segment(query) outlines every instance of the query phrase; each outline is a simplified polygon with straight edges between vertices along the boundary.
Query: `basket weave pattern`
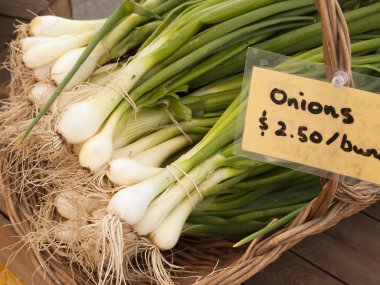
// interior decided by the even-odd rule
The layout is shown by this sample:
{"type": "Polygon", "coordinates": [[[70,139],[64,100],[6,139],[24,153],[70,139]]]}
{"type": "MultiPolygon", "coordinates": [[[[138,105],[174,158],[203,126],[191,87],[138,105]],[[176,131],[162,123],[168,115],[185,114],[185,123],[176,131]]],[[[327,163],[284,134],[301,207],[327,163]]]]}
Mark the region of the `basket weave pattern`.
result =
{"type": "MultiPolygon", "coordinates": [[[[334,177],[334,180],[321,179],[322,190],[320,195],[309,204],[288,227],[264,239],[256,239],[246,248],[231,249],[232,243],[218,239],[182,239],[177,247],[168,256],[177,265],[182,266],[190,271],[180,273],[189,278],[178,278],[178,284],[197,284],[202,285],[217,284],[221,285],[240,284],[274,261],[284,252],[308,236],[319,233],[335,225],[341,220],[360,211],[380,199],[380,186],[362,182],[352,187],[336,181],[342,181],[341,177],[334,177]]],[[[337,70],[345,70],[351,79],[351,57],[349,33],[343,14],[336,0],[315,0],[321,16],[323,31],[323,42],[327,77],[330,81],[337,70]]],[[[69,267],[67,260],[51,257],[52,252],[39,252],[37,248],[32,246],[30,251],[33,263],[43,274],[48,284],[89,284],[88,278],[74,265],[69,267]]],[[[36,194],[29,196],[21,196],[12,190],[12,185],[17,181],[17,177],[12,177],[13,181],[7,180],[0,181],[4,189],[9,216],[17,234],[23,236],[30,231],[27,218],[33,214],[33,205],[37,205],[41,194],[36,194]]],[[[353,86],[352,79],[347,85],[353,86]]]]}

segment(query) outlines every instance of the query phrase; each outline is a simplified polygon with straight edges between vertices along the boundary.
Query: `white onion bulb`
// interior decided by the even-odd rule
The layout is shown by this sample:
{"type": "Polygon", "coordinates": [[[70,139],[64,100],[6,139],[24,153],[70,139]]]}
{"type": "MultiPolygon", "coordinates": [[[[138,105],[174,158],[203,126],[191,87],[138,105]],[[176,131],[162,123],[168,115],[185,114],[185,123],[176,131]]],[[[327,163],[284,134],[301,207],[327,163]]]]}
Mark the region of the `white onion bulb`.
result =
{"type": "Polygon", "coordinates": [[[132,159],[126,158],[120,158],[113,160],[110,164],[109,169],[107,173],[108,178],[116,185],[129,186],[136,184],[148,178],[153,176],[162,170],[161,168],[147,166],[140,163],[132,159]]]}
{"type": "Polygon", "coordinates": [[[99,29],[103,25],[106,20],[105,19],[95,20],[72,20],[50,15],[45,16],[37,16],[30,22],[29,27],[30,33],[35,36],[44,36],[55,37],[60,35],[73,33],[79,31],[95,31],[99,29]]]}

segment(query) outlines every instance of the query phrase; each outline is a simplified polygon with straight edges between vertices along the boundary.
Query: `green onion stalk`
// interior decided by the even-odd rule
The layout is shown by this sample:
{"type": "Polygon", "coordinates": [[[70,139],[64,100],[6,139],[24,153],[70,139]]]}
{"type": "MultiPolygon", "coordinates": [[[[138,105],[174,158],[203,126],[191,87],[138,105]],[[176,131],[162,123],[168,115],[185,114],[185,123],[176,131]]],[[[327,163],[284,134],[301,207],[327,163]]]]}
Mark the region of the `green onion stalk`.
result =
{"type": "MultiPolygon", "coordinates": [[[[320,189],[319,178],[285,169],[277,168],[277,171],[285,173],[289,177],[280,179],[273,173],[267,174],[267,182],[263,185],[261,177],[251,177],[247,180],[243,178],[262,166],[256,165],[255,167],[246,169],[220,168],[213,173],[199,185],[197,190],[192,190],[191,194],[187,194],[194,184],[185,184],[189,178],[185,177],[178,182],[180,186],[176,185],[169,189],[151,203],[142,220],[133,227],[141,235],[149,235],[152,242],[162,249],[172,249],[182,234],[187,235],[216,236],[235,240],[266,227],[268,223],[275,218],[279,218],[292,212],[297,211],[319,194],[320,189]],[[223,194],[223,189],[234,189],[235,193],[229,202],[219,203],[213,201],[223,194]],[[299,185],[291,186],[291,182],[298,178],[299,185]],[[216,187],[221,191],[217,194],[212,195],[216,187]],[[176,188],[187,186],[186,192],[176,188]],[[217,209],[220,211],[211,211],[217,209]],[[251,227],[254,223],[255,227],[251,227]]],[[[192,172],[198,171],[195,167],[188,175],[193,178],[192,172]]]]}
{"type": "MultiPolygon", "coordinates": [[[[183,104],[184,112],[190,112],[192,119],[178,122],[178,126],[172,125],[172,127],[159,131],[154,135],[155,139],[151,139],[150,143],[161,143],[168,139],[178,135],[182,132],[192,132],[195,128],[212,127],[218,118],[218,115],[214,116],[208,115],[214,112],[218,113],[225,110],[228,106],[239,94],[243,77],[242,74],[235,76],[226,78],[185,95],[180,96],[179,103],[183,104]]],[[[169,121],[168,113],[159,108],[156,113],[162,115],[151,119],[146,123],[138,118],[143,112],[150,113],[144,109],[142,112],[138,113],[136,118],[133,114],[126,118],[128,122],[120,121],[118,125],[113,139],[115,152],[122,153],[128,153],[130,148],[129,144],[153,130],[161,128],[169,121]]],[[[172,114],[178,114],[179,104],[175,105],[176,109],[172,108],[168,100],[169,105],[165,105],[172,114]]],[[[180,117],[188,118],[187,115],[177,116],[180,117]]],[[[148,137],[143,139],[149,141],[148,137]]]]}
{"type": "MultiPolygon", "coordinates": [[[[166,112],[160,107],[153,107],[144,109],[135,116],[133,114],[126,118],[127,122],[121,120],[118,125],[119,130],[115,132],[114,142],[112,155],[112,159],[109,163],[107,174],[108,178],[116,185],[129,186],[137,183],[157,173],[171,157],[188,147],[196,143],[206,134],[219,118],[219,115],[203,117],[204,114],[210,114],[211,111],[223,111],[230,103],[234,99],[239,95],[242,79],[242,75],[224,79],[204,87],[189,94],[181,97],[181,103],[189,104],[193,114],[198,115],[190,120],[181,121],[176,124],[172,124],[171,120],[166,112]]],[[[96,167],[100,169],[102,165],[99,155],[93,155],[93,153],[86,159],[87,152],[85,148],[89,144],[84,144],[77,150],[80,160],[81,165],[88,167],[91,166],[92,171],[96,167]]],[[[99,149],[103,151],[106,149],[103,143],[99,149]]]]}
{"type": "MultiPolygon", "coordinates": [[[[291,56],[301,52],[313,54],[313,52],[322,56],[322,48],[320,47],[322,43],[321,34],[321,23],[316,23],[316,24],[284,33],[267,41],[254,45],[254,47],[260,49],[291,56]],[[307,43],[307,47],[298,43],[307,43]],[[306,52],[305,50],[310,50],[306,52]]],[[[360,36],[364,33],[370,33],[379,29],[379,21],[376,20],[377,14],[380,10],[380,3],[375,3],[371,5],[345,13],[345,17],[349,27],[351,37],[360,36]]],[[[213,68],[204,76],[196,79],[191,82],[193,86],[198,87],[222,78],[227,74],[232,75],[240,72],[244,70],[246,58],[246,51],[244,50],[222,63],[213,68]]],[[[305,58],[301,57],[299,59],[307,59],[307,55],[305,58]]]]}
{"type": "MultiPolygon", "coordinates": [[[[137,101],[136,106],[148,106],[164,100],[173,92],[194,78],[203,74],[218,63],[240,50],[244,49],[251,44],[260,40],[262,36],[258,35],[252,39],[248,38],[250,33],[258,27],[250,26],[227,35],[199,49],[175,62],[147,80],[128,95],[129,99],[141,97],[144,93],[151,96],[142,97],[142,100],[137,101]],[[196,66],[189,75],[184,76],[177,80],[173,79],[167,82],[164,81],[175,75],[178,69],[193,65],[200,60],[206,55],[220,48],[220,45],[224,45],[225,49],[211,56],[201,65],[196,66]],[[238,39],[242,41],[246,39],[244,43],[239,43],[234,44],[234,39],[238,39]]],[[[72,127],[71,123],[67,127],[64,112],[58,125],[58,129],[69,142],[80,143],[85,139],[87,146],[91,144],[96,146],[102,144],[106,141],[108,145],[113,144],[112,139],[118,124],[123,116],[131,116],[131,104],[130,100],[125,100],[120,103],[107,120],[101,131],[95,136],[90,139],[84,136],[86,132],[73,132],[77,136],[70,136],[66,131],[68,127],[72,127]],[[104,141],[100,143],[100,138],[104,141]]],[[[81,108],[84,104],[92,103],[95,95],[86,100],[75,104],[81,108]]],[[[101,160],[104,165],[110,158],[109,152],[101,160]]],[[[101,96],[101,103],[109,98],[101,96]]],[[[81,123],[77,121],[75,127],[80,128],[81,123]]],[[[287,21],[301,20],[292,18],[294,19],[283,19],[287,21]]],[[[72,116],[71,109],[69,109],[68,115],[72,116]]],[[[230,92],[230,99],[233,99],[233,94],[230,92]]],[[[100,116],[97,116],[98,122],[101,122],[100,116]]],[[[175,104],[175,109],[178,109],[179,104],[175,104]]],[[[217,109],[209,109],[210,112],[217,110],[217,109]]],[[[118,93],[117,97],[122,97],[118,93]]],[[[104,112],[104,116],[109,113],[104,112]]],[[[89,149],[89,154],[93,151],[89,149]]],[[[89,136],[93,133],[87,133],[89,136]]],[[[213,107],[218,108],[218,106],[213,107]]]]}
{"type": "MultiPolygon", "coordinates": [[[[352,70],[357,73],[375,76],[379,76],[379,71],[376,67],[380,62],[380,56],[376,53],[380,42],[380,38],[375,38],[373,39],[358,41],[351,44],[352,54],[352,70]]],[[[307,52],[300,54],[295,58],[315,63],[315,65],[319,65],[319,67],[309,72],[306,67],[302,65],[300,61],[290,59],[281,64],[278,68],[280,70],[285,70],[290,73],[297,74],[303,74],[310,77],[323,79],[325,76],[323,72],[323,51],[322,47],[320,47],[307,52]]],[[[356,88],[372,91],[376,91],[377,90],[369,87],[366,82],[362,82],[362,80],[357,80],[356,88]]]]}
{"type": "MultiPolygon", "coordinates": [[[[154,137],[155,139],[150,142],[150,148],[154,147],[158,150],[163,147],[169,151],[162,152],[151,150],[145,150],[146,154],[143,156],[148,156],[148,153],[155,153],[156,158],[161,161],[180,150],[198,141],[200,132],[204,133],[215,123],[219,116],[218,112],[222,112],[235,97],[239,94],[238,83],[242,81],[241,77],[231,79],[226,79],[209,87],[204,87],[202,91],[202,96],[191,94],[181,97],[182,103],[178,101],[178,96],[172,95],[165,100],[161,100],[160,105],[165,105],[144,108],[136,114],[124,113],[123,117],[116,125],[115,130],[111,130],[113,135],[106,129],[102,129],[99,133],[82,145],[79,154],[79,161],[81,165],[88,168],[93,171],[97,171],[112,158],[122,157],[126,153],[128,158],[137,155],[136,149],[131,153],[131,143],[145,145],[136,140],[153,131],[159,129],[163,129],[156,134],[144,139],[146,141],[154,137]],[[195,141],[187,135],[196,135],[195,141]],[[214,116],[209,116],[213,112],[217,112],[214,116]],[[182,134],[181,138],[174,139],[182,134]],[[174,119],[176,124],[171,124],[174,119]],[[196,115],[192,119],[192,114],[196,115]],[[206,118],[202,116],[208,114],[206,118]],[[189,100],[185,101],[190,95],[189,100]]],[[[160,163],[151,160],[151,165],[159,165],[160,163]]],[[[107,128],[109,121],[108,121],[104,128],[107,128]]]]}
{"type": "MultiPolygon", "coordinates": [[[[152,90],[152,96],[148,97],[144,97],[140,105],[145,105],[154,104],[155,100],[167,96],[168,92],[173,92],[194,78],[204,74],[215,65],[229,57],[236,52],[245,48],[252,43],[262,39],[260,35],[249,41],[243,44],[237,44],[210,57],[200,66],[198,66],[185,76],[181,77],[180,80],[172,79],[162,84],[157,88],[152,90]]],[[[202,101],[201,105],[207,108],[210,112],[215,111],[222,106],[226,106],[234,97],[233,91],[229,91],[229,94],[222,94],[225,98],[224,102],[219,101],[220,106],[214,105],[213,109],[207,104],[214,104],[218,101],[214,101],[210,96],[207,98],[193,98],[193,102],[187,101],[182,102],[189,104],[193,103],[193,108],[195,101],[202,101]]],[[[135,90],[130,93],[132,94],[142,94],[149,89],[142,89],[142,87],[149,86],[153,82],[160,82],[164,78],[160,74],[166,74],[165,76],[175,73],[176,68],[169,66],[168,70],[163,71],[158,75],[153,77],[145,82],[145,83],[135,90]]],[[[184,62],[188,64],[194,62],[194,56],[190,56],[187,58],[183,58],[184,60],[177,63],[176,66],[181,66],[184,62]]],[[[127,102],[122,102],[116,111],[124,112],[129,106],[127,102]]],[[[193,109],[193,114],[195,114],[200,110],[193,109]]],[[[215,95],[220,99],[220,97],[216,93],[215,95]]]]}
{"type": "MultiPolygon", "coordinates": [[[[121,190],[114,195],[108,205],[108,213],[112,215],[116,215],[129,224],[134,225],[138,223],[142,220],[149,205],[158,195],[183,178],[187,180],[186,184],[194,187],[207,177],[208,173],[213,171],[231,161],[228,156],[232,156],[232,150],[227,146],[233,142],[234,134],[234,121],[241,110],[239,105],[240,99],[236,98],[234,101],[214,126],[200,142],[185,154],[163,169],[157,174],[139,183],[121,190]],[[224,152],[220,151],[222,148],[227,148],[224,152]],[[201,168],[197,172],[197,164],[201,168]],[[199,164],[209,159],[207,163],[199,164]]],[[[255,162],[241,158],[236,161],[231,160],[236,165],[247,166],[243,163],[250,165],[255,162]]],[[[179,181],[177,187],[181,187],[179,181]]],[[[183,193],[180,190],[176,192],[183,193]]]]}
{"type": "MultiPolygon", "coordinates": [[[[144,171],[145,166],[157,167],[161,167],[165,161],[178,152],[199,141],[202,137],[215,123],[219,119],[219,114],[210,117],[209,113],[217,111],[222,112],[239,93],[238,87],[242,81],[242,75],[231,78],[227,78],[181,97],[184,109],[189,104],[188,108],[196,116],[190,120],[182,121],[173,124],[167,109],[157,106],[143,109],[135,115],[126,113],[123,119],[119,121],[113,139],[113,146],[106,146],[109,141],[103,140],[97,149],[97,153],[88,151],[90,144],[76,145],[75,150],[79,157],[80,164],[94,171],[100,169],[108,160],[101,160],[100,152],[110,151],[105,156],[113,161],[109,162],[108,178],[117,185],[130,185],[136,183],[135,175],[128,175],[132,167],[134,173],[138,172],[150,174],[155,172],[149,167],[144,171]],[[206,118],[202,116],[208,114],[206,118]]],[[[178,103],[173,113],[178,113],[178,103]]],[[[146,178],[145,174],[139,176],[146,178]]]]}

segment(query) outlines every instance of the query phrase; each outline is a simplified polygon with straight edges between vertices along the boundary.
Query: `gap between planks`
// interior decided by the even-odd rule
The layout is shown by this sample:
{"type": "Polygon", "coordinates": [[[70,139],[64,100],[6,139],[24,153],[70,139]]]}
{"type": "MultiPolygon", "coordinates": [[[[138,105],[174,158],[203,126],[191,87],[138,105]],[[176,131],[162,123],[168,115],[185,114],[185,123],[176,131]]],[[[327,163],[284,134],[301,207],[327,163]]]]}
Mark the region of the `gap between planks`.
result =
{"type": "Polygon", "coordinates": [[[377,202],[377,203],[367,208],[362,212],[369,217],[373,218],[374,219],[378,222],[380,223],[380,201],[377,202]]]}
{"type": "Polygon", "coordinates": [[[380,276],[379,272],[380,266],[380,223],[374,219],[369,217],[365,214],[359,213],[340,222],[339,224],[323,233],[309,237],[292,249],[296,254],[346,283],[352,285],[360,284],[371,285],[376,285],[380,284],[380,276]]]}
{"type": "Polygon", "coordinates": [[[249,280],[243,283],[245,285],[313,285],[344,285],[344,284],[329,274],[321,270],[317,267],[301,258],[291,251],[287,251],[276,261],[260,272],[249,280]]]}

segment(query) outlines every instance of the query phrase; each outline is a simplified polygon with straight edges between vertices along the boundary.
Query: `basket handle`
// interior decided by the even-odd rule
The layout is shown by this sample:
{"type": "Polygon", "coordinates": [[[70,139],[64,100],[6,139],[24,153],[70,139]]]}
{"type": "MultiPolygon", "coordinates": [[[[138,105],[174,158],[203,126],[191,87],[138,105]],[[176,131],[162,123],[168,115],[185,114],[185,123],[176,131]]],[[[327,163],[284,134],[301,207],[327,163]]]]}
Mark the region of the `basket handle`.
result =
{"type": "MultiPolygon", "coordinates": [[[[346,85],[352,87],[354,86],[352,78],[351,63],[351,49],[349,32],[345,18],[340,6],[337,0],[315,0],[315,4],[317,7],[321,17],[322,26],[323,48],[324,60],[327,79],[331,82],[336,71],[344,71],[348,76],[348,81],[346,85]]],[[[323,216],[327,211],[333,201],[337,190],[343,177],[338,175],[334,175],[333,180],[327,179],[321,179],[322,186],[322,190],[319,196],[312,203],[309,218],[315,218],[323,216]]]]}

